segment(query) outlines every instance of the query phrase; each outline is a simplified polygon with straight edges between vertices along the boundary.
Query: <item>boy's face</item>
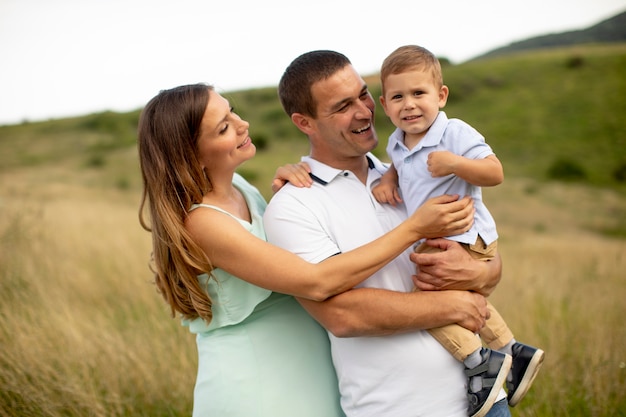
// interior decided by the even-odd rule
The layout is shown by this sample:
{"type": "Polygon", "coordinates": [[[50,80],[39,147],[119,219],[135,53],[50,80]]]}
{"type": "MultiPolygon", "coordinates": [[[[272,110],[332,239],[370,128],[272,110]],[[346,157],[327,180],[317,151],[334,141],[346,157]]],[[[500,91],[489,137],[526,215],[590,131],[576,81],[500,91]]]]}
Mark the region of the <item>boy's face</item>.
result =
{"type": "Polygon", "coordinates": [[[405,143],[415,144],[425,135],[437,116],[440,109],[445,106],[448,95],[448,89],[445,85],[440,87],[435,81],[430,71],[414,68],[401,73],[389,75],[384,82],[384,89],[385,93],[380,100],[386,114],[395,126],[405,132],[405,143]]]}

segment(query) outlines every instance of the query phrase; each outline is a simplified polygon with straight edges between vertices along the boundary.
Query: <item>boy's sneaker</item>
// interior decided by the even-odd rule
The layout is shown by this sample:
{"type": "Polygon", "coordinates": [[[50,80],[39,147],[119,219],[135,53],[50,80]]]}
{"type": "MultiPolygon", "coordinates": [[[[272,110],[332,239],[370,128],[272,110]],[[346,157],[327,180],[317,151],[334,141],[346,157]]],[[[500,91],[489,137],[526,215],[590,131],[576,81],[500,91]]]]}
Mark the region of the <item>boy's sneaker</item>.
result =
{"type": "Polygon", "coordinates": [[[506,384],[508,393],[508,400],[509,406],[513,407],[518,404],[528,391],[534,380],[543,362],[545,354],[543,350],[520,343],[515,343],[512,347],[513,359],[511,371],[512,381],[507,380],[506,384]]]}
{"type": "Polygon", "coordinates": [[[469,379],[468,384],[468,391],[467,395],[469,400],[468,413],[469,417],[484,417],[493,405],[511,367],[512,360],[511,356],[491,349],[482,348],[480,353],[483,360],[481,364],[472,369],[466,368],[465,373],[469,379]],[[472,392],[471,387],[473,378],[480,378],[482,388],[476,392],[472,392]]]}

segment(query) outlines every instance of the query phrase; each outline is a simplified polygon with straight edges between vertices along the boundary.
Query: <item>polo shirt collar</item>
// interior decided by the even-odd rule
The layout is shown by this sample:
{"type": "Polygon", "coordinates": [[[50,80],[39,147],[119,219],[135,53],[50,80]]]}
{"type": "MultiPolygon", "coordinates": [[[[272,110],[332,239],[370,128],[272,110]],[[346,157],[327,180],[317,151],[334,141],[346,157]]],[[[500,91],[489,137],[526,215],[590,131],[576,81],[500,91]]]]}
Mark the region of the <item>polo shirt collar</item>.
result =
{"type": "MultiPolygon", "coordinates": [[[[439,111],[438,115],[426,134],[420,141],[411,151],[414,152],[425,147],[437,146],[441,141],[448,124],[448,119],[446,113],[443,111],[439,111]]],[[[390,144],[395,147],[399,147],[400,146],[406,148],[404,144],[404,132],[397,127],[390,137],[390,144]]]]}
{"type": "MultiPolygon", "coordinates": [[[[316,182],[322,185],[326,185],[338,176],[342,175],[347,170],[342,170],[331,167],[316,160],[308,156],[303,156],[300,161],[308,163],[311,169],[310,177],[316,182]]],[[[366,156],[368,163],[369,169],[375,169],[381,172],[381,173],[385,171],[385,167],[372,155],[369,152],[366,156]]]]}

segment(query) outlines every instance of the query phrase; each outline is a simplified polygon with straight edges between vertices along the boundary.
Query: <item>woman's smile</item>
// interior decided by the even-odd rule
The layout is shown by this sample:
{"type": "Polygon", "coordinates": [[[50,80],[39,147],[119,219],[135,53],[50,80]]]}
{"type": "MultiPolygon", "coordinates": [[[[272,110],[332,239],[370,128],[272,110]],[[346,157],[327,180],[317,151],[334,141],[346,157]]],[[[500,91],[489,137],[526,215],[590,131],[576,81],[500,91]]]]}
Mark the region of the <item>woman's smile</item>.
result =
{"type": "Polygon", "coordinates": [[[239,149],[251,143],[251,139],[248,135],[245,140],[240,144],[237,147],[237,149],[239,149]]]}

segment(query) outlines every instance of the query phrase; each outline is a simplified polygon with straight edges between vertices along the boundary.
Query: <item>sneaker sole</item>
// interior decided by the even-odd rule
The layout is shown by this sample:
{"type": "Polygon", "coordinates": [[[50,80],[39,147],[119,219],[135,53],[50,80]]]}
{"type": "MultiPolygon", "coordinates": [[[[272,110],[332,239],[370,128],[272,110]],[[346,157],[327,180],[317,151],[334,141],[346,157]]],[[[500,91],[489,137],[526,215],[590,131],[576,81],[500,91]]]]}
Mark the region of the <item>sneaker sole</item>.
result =
{"type": "Polygon", "coordinates": [[[540,349],[537,349],[530,362],[523,377],[522,378],[518,387],[513,396],[508,401],[510,407],[516,406],[526,394],[534,381],[543,363],[545,355],[544,351],[540,349]]]}
{"type": "Polygon", "coordinates": [[[469,417],[484,417],[489,411],[495,402],[496,398],[500,391],[510,370],[512,363],[512,357],[505,353],[505,357],[495,382],[483,406],[477,412],[469,417]]]}

